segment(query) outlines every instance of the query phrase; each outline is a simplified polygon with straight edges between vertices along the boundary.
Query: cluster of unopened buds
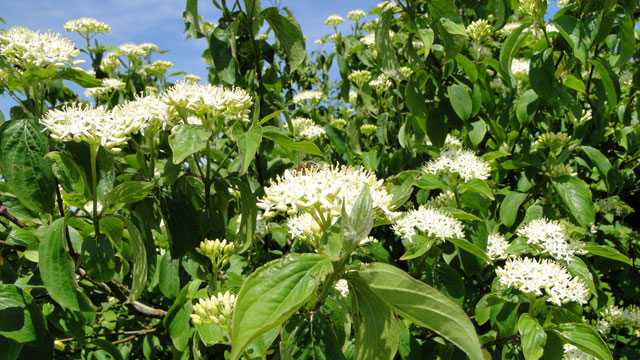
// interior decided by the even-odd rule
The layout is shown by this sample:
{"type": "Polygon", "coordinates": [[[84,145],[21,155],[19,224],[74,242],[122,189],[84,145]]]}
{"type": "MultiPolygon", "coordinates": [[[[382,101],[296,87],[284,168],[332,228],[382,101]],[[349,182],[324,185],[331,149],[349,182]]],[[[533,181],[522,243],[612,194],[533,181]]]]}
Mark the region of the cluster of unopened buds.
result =
{"type": "Polygon", "coordinates": [[[216,239],[214,240],[206,240],[202,241],[196,251],[201,254],[208,257],[216,270],[221,268],[225,266],[229,261],[229,259],[235,248],[235,245],[232,243],[227,243],[227,240],[221,240],[216,239]]]}
{"type": "Polygon", "coordinates": [[[236,301],[236,295],[232,294],[228,291],[223,293],[221,292],[207,299],[200,299],[193,307],[193,314],[190,315],[191,320],[194,325],[201,325],[216,324],[230,332],[231,329],[232,317],[236,301]]]}

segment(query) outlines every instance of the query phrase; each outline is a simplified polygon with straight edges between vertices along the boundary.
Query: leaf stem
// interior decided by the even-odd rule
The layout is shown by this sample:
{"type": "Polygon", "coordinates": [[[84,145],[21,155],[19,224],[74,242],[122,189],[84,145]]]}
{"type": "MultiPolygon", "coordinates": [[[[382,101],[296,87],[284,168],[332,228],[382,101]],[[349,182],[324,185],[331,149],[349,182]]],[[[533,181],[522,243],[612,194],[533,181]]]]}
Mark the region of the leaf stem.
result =
{"type": "Polygon", "coordinates": [[[99,222],[97,208],[97,153],[99,149],[99,144],[90,144],[90,154],[91,168],[92,182],[93,204],[93,210],[92,214],[95,234],[97,240],[99,233],[99,222]]]}

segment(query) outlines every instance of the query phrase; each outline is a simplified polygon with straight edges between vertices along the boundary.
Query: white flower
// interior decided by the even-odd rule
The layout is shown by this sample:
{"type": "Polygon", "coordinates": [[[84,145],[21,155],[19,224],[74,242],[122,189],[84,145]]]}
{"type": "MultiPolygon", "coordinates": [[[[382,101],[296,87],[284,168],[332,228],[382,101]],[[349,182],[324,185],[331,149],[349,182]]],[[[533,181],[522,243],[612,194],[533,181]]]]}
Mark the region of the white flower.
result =
{"type": "Polygon", "coordinates": [[[617,328],[629,327],[635,330],[640,329],[640,308],[634,305],[630,305],[630,306],[623,308],[616,306],[610,306],[604,309],[601,313],[602,320],[608,323],[610,327],[617,328]]]}
{"type": "Polygon", "coordinates": [[[315,244],[317,239],[322,235],[320,226],[310,213],[303,213],[302,214],[289,217],[286,222],[289,231],[288,231],[292,239],[301,239],[315,244]]]}
{"type": "Polygon", "coordinates": [[[376,8],[380,8],[383,11],[391,10],[394,12],[398,12],[402,10],[402,8],[394,1],[390,0],[386,0],[377,4],[376,8]]]}
{"type": "Polygon", "coordinates": [[[368,172],[362,168],[330,166],[325,165],[320,168],[312,168],[301,171],[292,171],[288,170],[273,183],[265,189],[265,196],[259,200],[257,206],[264,210],[264,217],[269,218],[274,216],[279,212],[285,213],[291,216],[301,212],[305,212],[311,214],[324,230],[338,220],[342,213],[343,201],[347,212],[350,213],[358,196],[365,185],[369,186],[369,190],[373,201],[373,209],[384,214],[387,219],[394,219],[398,214],[390,211],[392,197],[387,191],[382,180],[378,180],[374,174],[368,172]]]}
{"type": "Polygon", "coordinates": [[[305,90],[298,93],[294,96],[292,100],[295,104],[299,105],[304,104],[307,100],[312,105],[316,105],[320,102],[326,98],[326,97],[322,91],[309,90],[305,90]]]}
{"type": "Polygon", "coordinates": [[[214,119],[220,118],[225,121],[232,120],[249,121],[248,117],[252,103],[251,98],[247,92],[239,88],[235,88],[230,90],[208,84],[202,85],[180,81],[176,83],[173,87],[165,92],[162,97],[164,102],[175,107],[179,111],[185,110],[192,113],[197,116],[207,116],[214,119]]]}
{"type": "Polygon", "coordinates": [[[146,54],[146,50],[137,45],[133,43],[124,43],[119,46],[119,50],[117,51],[119,54],[131,59],[135,58],[139,56],[145,56],[146,54]]]}
{"type": "Polygon", "coordinates": [[[100,66],[101,69],[106,72],[110,72],[112,71],[121,65],[120,56],[121,54],[118,52],[111,52],[103,56],[100,66]]]}
{"type": "Polygon", "coordinates": [[[511,70],[514,75],[516,78],[520,78],[528,76],[530,64],[530,60],[528,59],[523,59],[514,58],[512,61],[511,70]]]}
{"type": "Polygon", "coordinates": [[[434,238],[440,238],[443,242],[447,238],[452,238],[463,239],[465,236],[463,230],[463,224],[452,216],[441,210],[425,206],[420,206],[419,208],[408,212],[393,225],[393,229],[396,234],[412,242],[414,235],[419,234],[434,238]]]}
{"type": "Polygon", "coordinates": [[[23,27],[14,27],[6,31],[0,31],[0,55],[4,56],[9,63],[17,65],[25,70],[37,67],[45,67],[50,65],[59,66],[66,64],[73,64],[73,59],[79,55],[79,51],[69,39],[63,37],[58,33],[47,32],[45,33],[35,32],[23,27]]]}
{"type": "Polygon", "coordinates": [[[563,260],[568,262],[572,260],[575,253],[582,251],[582,242],[578,241],[571,241],[566,227],[557,221],[551,221],[544,218],[540,218],[531,221],[526,225],[517,230],[517,234],[527,239],[527,243],[539,247],[543,253],[546,253],[559,260],[563,260]]]}
{"type": "Polygon", "coordinates": [[[95,97],[97,98],[105,96],[111,93],[116,91],[123,90],[127,85],[119,79],[113,78],[106,78],[101,80],[103,86],[91,88],[87,88],[84,93],[85,97],[95,97]]]}
{"type": "Polygon", "coordinates": [[[65,31],[71,32],[75,32],[85,37],[92,37],[88,34],[99,34],[111,32],[111,28],[106,24],[97,20],[92,18],[83,17],[81,18],[67,21],[64,25],[65,31]]]}
{"type": "Polygon", "coordinates": [[[191,74],[188,74],[183,76],[183,81],[189,83],[198,83],[201,79],[199,76],[191,74]]]}
{"type": "Polygon", "coordinates": [[[432,160],[423,167],[423,171],[433,174],[446,173],[451,173],[458,174],[466,182],[472,179],[480,179],[484,180],[489,177],[490,169],[489,164],[469,150],[458,148],[456,144],[452,143],[448,145],[445,143],[444,150],[437,159],[432,160]]]}
{"type": "Polygon", "coordinates": [[[528,258],[510,258],[503,267],[496,268],[496,271],[499,281],[503,286],[516,288],[525,293],[530,293],[539,296],[543,296],[543,289],[548,296],[546,301],[558,305],[572,301],[582,304],[586,303],[590,294],[585,284],[580,278],[571,276],[563,266],[552,260],[547,259],[540,261],[528,258]]]}
{"type": "MultiPolygon", "coordinates": [[[[326,132],[324,128],[316,124],[312,119],[299,117],[291,119],[292,124],[294,128],[296,136],[298,136],[310,140],[314,140],[320,137],[325,135],[326,132]]],[[[288,129],[288,124],[285,124],[285,128],[288,129]]]]}
{"type": "Polygon", "coordinates": [[[143,97],[136,96],[135,100],[126,102],[115,107],[112,112],[115,121],[127,121],[128,118],[135,119],[136,122],[140,122],[144,124],[143,131],[146,133],[155,133],[159,128],[166,129],[178,116],[173,108],[165,103],[159,96],[153,94],[143,97]]]}
{"type": "Polygon", "coordinates": [[[341,296],[346,298],[348,296],[349,292],[348,282],[344,279],[340,279],[335,283],[334,288],[339,292],[341,296]]]}
{"type": "Polygon", "coordinates": [[[196,325],[216,324],[224,328],[229,332],[231,329],[232,319],[236,301],[236,296],[228,291],[224,293],[221,292],[207,299],[200,299],[193,307],[193,314],[190,314],[191,321],[196,325]]]}
{"type": "Polygon", "coordinates": [[[596,360],[596,357],[586,353],[579,349],[575,346],[570,344],[563,344],[563,355],[562,360],[596,360]]]}
{"type": "Polygon", "coordinates": [[[363,10],[359,9],[355,9],[348,12],[347,18],[352,21],[357,21],[365,17],[367,15],[366,14],[363,10]]]}
{"type": "Polygon", "coordinates": [[[376,79],[369,82],[369,84],[376,92],[381,93],[389,89],[392,85],[392,83],[388,76],[382,73],[376,78],[376,79]]]}
{"type": "Polygon", "coordinates": [[[486,253],[492,260],[507,259],[508,255],[505,250],[509,247],[509,243],[505,239],[503,235],[499,234],[489,234],[488,237],[486,253]]]}
{"type": "Polygon", "coordinates": [[[329,16],[328,16],[326,20],[325,19],[325,24],[331,26],[335,28],[336,27],[344,22],[344,19],[339,15],[334,14],[329,16]]]}
{"type": "Polygon", "coordinates": [[[349,94],[349,102],[351,103],[355,103],[357,102],[358,94],[354,91],[350,91],[349,94]]]}
{"type": "Polygon", "coordinates": [[[115,153],[120,152],[120,147],[126,143],[130,134],[138,132],[145,124],[140,120],[132,117],[127,117],[114,119],[111,113],[106,112],[102,107],[95,108],[84,107],[80,105],[74,105],[70,106],[65,106],[62,110],[54,109],[47,112],[40,122],[51,132],[51,137],[60,141],[74,141],[79,142],[84,141],[90,144],[103,146],[109,151],[115,153]]]}

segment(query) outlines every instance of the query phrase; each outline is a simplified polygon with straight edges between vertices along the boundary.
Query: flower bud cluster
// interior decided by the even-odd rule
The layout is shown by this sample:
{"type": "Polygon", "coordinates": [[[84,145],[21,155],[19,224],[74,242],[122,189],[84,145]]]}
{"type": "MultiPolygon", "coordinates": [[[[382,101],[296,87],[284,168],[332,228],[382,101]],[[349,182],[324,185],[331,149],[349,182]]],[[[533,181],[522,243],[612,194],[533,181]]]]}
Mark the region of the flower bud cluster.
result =
{"type": "Polygon", "coordinates": [[[611,213],[615,215],[615,216],[624,217],[628,215],[634,211],[634,209],[616,196],[597,200],[594,204],[598,212],[604,214],[611,213]]]}
{"type": "Polygon", "coordinates": [[[413,238],[416,234],[424,235],[433,238],[440,238],[443,242],[447,238],[452,238],[463,239],[465,236],[463,231],[464,227],[461,222],[442,210],[429,207],[424,205],[416,209],[408,212],[393,225],[393,229],[395,234],[412,242],[413,238]]]}
{"type": "Polygon", "coordinates": [[[571,165],[567,164],[556,164],[554,165],[543,165],[541,168],[543,174],[548,177],[553,178],[564,176],[570,176],[574,177],[578,175],[571,165]]]}
{"type": "Polygon", "coordinates": [[[103,86],[91,88],[87,88],[84,93],[85,97],[89,97],[100,98],[107,97],[112,93],[116,91],[123,90],[127,85],[119,79],[113,78],[106,78],[101,80],[103,86]]]}
{"type": "MultiPolygon", "coordinates": [[[[297,118],[293,118],[291,121],[295,131],[295,135],[309,140],[314,140],[320,137],[325,136],[326,132],[324,128],[316,124],[312,119],[299,117],[297,118]]],[[[285,124],[285,128],[288,129],[288,124],[285,124]]]]}
{"type": "Polygon", "coordinates": [[[65,31],[69,32],[73,32],[77,33],[86,38],[91,38],[95,34],[101,34],[110,32],[111,28],[106,24],[97,20],[92,18],[83,17],[81,18],[67,21],[64,25],[65,31]]]}
{"type": "Polygon", "coordinates": [[[38,31],[32,31],[24,27],[13,27],[8,30],[0,30],[0,56],[2,56],[10,63],[16,65],[23,70],[27,70],[38,67],[43,68],[51,65],[60,67],[66,64],[75,65],[79,64],[82,60],[74,61],[72,60],[78,56],[80,52],[70,40],[61,36],[61,34],[51,32],[41,33],[38,31]]]}
{"type": "Polygon", "coordinates": [[[213,240],[206,240],[202,241],[196,251],[201,254],[209,258],[213,266],[216,271],[220,269],[226,265],[235,248],[234,244],[229,242],[228,244],[226,240],[221,241],[217,239],[213,240]]]}
{"type": "Polygon", "coordinates": [[[446,207],[450,207],[455,200],[455,194],[450,191],[442,192],[435,197],[428,200],[424,205],[425,207],[438,208],[446,207]]]}
{"type": "Polygon", "coordinates": [[[640,308],[634,305],[629,306],[624,308],[613,305],[606,308],[601,312],[599,322],[608,326],[603,326],[598,330],[604,335],[608,334],[611,328],[619,329],[624,328],[630,328],[635,335],[635,336],[640,337],[640,308]]]}
{"type": "Polygon", "coordinates": [[[377,78],[369,82],[369,84],[377,93],[381,93],[389,89],[393,84],[387,75],[381,73],[377,78]]]}
{"type": "Polygon", "coordinates": [[[173,63],[170,61],[157,60],[144,66],[142,70],[144,73],[160,77],[164,76],[167,70],[173,66],[173,63]]]}
{"type": "Polygon", "coordinates": [[[201,325],[216,324],[230,332],[234,310],[236,302],[236,295],[232,294],[228,291],[224,293],[220,292],[216,296],[212,296],[207,299],[200,299],[193,307],[193,312],[190,316],[191,320],[194,325],[201,325]]]}
{"type": "Polygon", "coordinates": [[[482,41],[486,37],[491,34],[494,30],[492,25],[485,19],[479,19],[469,24],[466,28],[466,32],[469,37],[476,41],[482,41]]]}
{"type": "Polygon", "coordinates": [[[539,135],[533,145],[538,148],[548,148],[554,153],[558,153],[559,149],[560,150],[571,141],[571,136],[565,133],[561,132],[556,133],[552,132],[547,132],[539,135]]]}
{"type": "Polygon", "coordinates": [[[334,14],[329,16],[328,16],[325,21],[325,24],[335,28],[344,22],[344,18],[339,15],[334,14]]]}
{"type": "Polygon", "coordinates": [[[517,230],[517,234],[522,237],[526,238],[528,244],[533,245],[543,253],[548,254],[556,259],[570,262],[573,258],[575,253],[582,253],[583,242],[570,239],[568,231],[564,225],[557,221],[551,221],[545,218],[539,218],[531,221],[526,225],[517,230]]]}
{"type": "Polygon", "coordinates": [[[364,11],[361,9],[355,9],[348,12],[347,18],[352,21],[357,21],[365,17],[366,15],[365,11],[364,11]]]}
{"type": "Polygon", "coordinates": [[[172,88],[163,93],[162,99],[166,103],[176,108],[178,112],[187,112],[200,117],[209,117],[214,119],[218,118],[228,121],[238,120],[243,121],[249,121],[249,114],[252,103],[251,98],[247,92],[241,88],[227,89],[221,87],[217,87],[209,84],[203,85],[180,81],[175,84],[172,88]]]}
{"type": "Polygon", "coordinates": [[[373,124],[362,124],[360,128],[360,132],[367,137],[371,135],[377,131],[377,125],[373,124]]]}
{"type": "Polygon", "coordinates": [[[346,125],[346,121],[344,119],[340,118],[335,118],[330,121],[330,125],[334,127],[339,130],[343,129],[346,125]]]}
{"type": "Polygon", "coordinates": [[[372,75],[370,71],[368,70],[357,70],[352,73],[348,75],[348,80],[353,83],[360,87],[365,83],[369,81],[370,81],[372,75]]]}
{"type": "Polygon", "coordinates": [[[589,297],[589,292],[584,281],[577,277],[572,277],[564,267],[558,263],[552,260],[546,259],[539,261],[535,259],[525,258],[510,258],[503,267],[496,268],[496,271],[499,281],[503,286],[516,288],[525,293],[534,294],[538,296],[542,296],[544,291],[548,297],[545,301],[559,305],[572,301],[582,304],[586,303],[589,297]]]}
{"type": "Polygon", "coordinates": [[[313,90],[305,90],[298,93],[294,96],[292,100],[295,104],[299,105],[303,105],[308,101],[311,106],[317,105],[326,98],[325,94],[321,91],[313,90]]]}

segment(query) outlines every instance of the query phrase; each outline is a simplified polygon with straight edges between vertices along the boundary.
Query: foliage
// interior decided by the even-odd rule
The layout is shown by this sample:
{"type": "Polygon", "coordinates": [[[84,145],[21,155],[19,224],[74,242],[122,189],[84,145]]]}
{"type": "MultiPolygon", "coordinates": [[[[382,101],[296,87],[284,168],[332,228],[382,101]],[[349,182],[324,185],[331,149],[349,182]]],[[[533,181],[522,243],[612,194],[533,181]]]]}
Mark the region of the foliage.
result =
{"type": "Polygon", "coordinates": [[[640,357],[640,236],[638,232],[638,164],[640,159],[638,41],[640,10],[636,1],[571,0],[559,2],[560,10],[546,21],[546,0],[385,1],[367,13],[356,9],[348,14],[350,33],[337,31],[344,18],[334,14],[325,21],[334,31],[315,42],[319,47],[307,53],[301,28],[288,8],[263,7],[259,0],[212,2],[222,14],[216,23],[202,21],[196,0],[187,0],[183,15],[187,36],[210,45],[203,55],[210,72],[205,86],[193,75],[166,73],[171,64],[150,57],[163,53],[153,44],[101,45],[95,37],[111,28],[92,19],[81,18],[64,26],[84,37],[91,70],[76,69],[78,50],[58,34],[16,28],[0,32],[0,88],[17,102],[0,128],[0,336],[4,359],[72,358],[379,359],[457,358],[548,359],[564,358],[631,359],[640,357]],[[87,88],[85,100],[66,87],[65,80],[87,88]],[[341,79],[328,76],[335,63],[341,79]]]}

